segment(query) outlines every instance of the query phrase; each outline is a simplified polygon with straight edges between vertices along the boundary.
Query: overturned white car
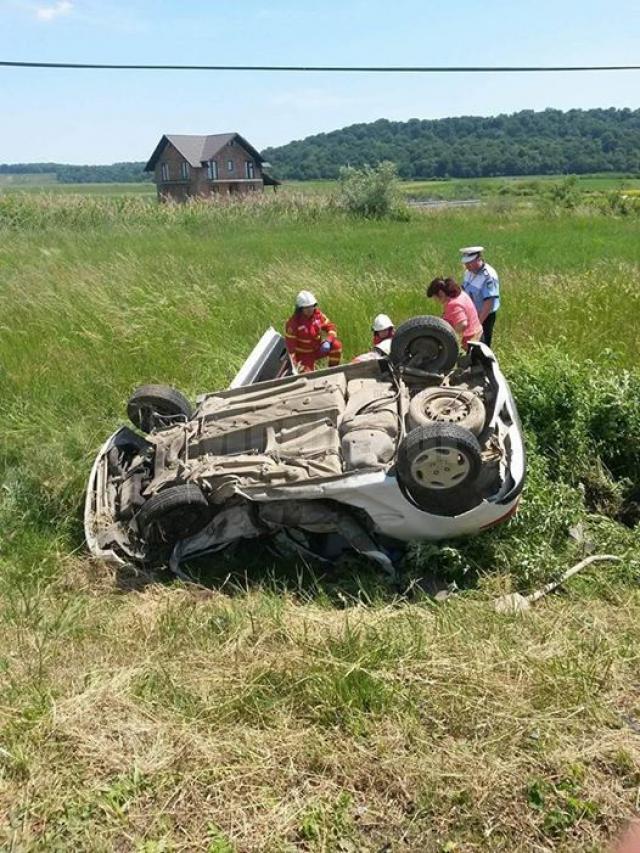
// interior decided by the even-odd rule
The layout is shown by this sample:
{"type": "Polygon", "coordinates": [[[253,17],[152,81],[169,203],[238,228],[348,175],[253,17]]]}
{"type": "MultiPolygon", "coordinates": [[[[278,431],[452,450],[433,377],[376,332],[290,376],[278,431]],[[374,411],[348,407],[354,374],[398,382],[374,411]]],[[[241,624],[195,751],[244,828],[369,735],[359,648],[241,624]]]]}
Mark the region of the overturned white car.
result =
{"type": "Polygon", "coordinates": [[[129,400],[128,414],[137,431],[123,426],[109,438],[99,452],[90,474],[85,507],[85,535],[92,554],[120,562],[169,562],[174,569],[184,560],[219,550],[240,539],[261,537],[329,560],[350,546],[389,567],[388,549],[393,543],[476,534],[509,518],[515,510],[525,479],[525,452],[516,406],[492,352],[483,344],[471,344],[468,354],[460,356],[456,338],[449,326],[435,317],[416,317],[399,326],[387,356],[295,376],[281,335],[268,329],[228,389],[199,396],[194,412],[188,400],[172,387],[152,385],[137,389],[129,400]]]}

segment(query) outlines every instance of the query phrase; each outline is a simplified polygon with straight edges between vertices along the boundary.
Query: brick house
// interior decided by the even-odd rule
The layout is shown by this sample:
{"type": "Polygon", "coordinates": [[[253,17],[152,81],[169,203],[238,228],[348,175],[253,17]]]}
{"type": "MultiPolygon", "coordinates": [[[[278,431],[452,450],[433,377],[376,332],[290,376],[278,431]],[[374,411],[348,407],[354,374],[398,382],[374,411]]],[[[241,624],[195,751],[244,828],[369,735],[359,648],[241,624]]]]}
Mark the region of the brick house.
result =
{"type": "Polygon", "coordinates": [[[237,133],[208,135],[164,135],[161,139],[145,167],[145,171],[153,172],[159,200],[185,201],[192,197],[210,197],[217,194],[249,193],[263,190],[265,186],[276,186],[280,183],[263,171],[264,160],[256,149],[237,133]]]}

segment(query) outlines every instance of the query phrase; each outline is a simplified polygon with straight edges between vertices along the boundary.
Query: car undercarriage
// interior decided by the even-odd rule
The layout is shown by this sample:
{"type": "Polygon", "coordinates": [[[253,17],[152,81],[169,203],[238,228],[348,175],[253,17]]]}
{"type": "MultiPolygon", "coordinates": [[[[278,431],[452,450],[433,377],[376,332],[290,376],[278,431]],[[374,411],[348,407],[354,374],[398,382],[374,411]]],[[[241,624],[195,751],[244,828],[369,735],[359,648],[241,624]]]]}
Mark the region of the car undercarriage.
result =
{"type": "Polygon", "coordinates": [[[143,563],[168,561],[176,571],[185,559],[219,550],[240,539],[261,538],[276,540],[281,533],[292,535],[300,550],[318,553],[311,546],[315,534],[332,535],[391,570],[383,542],[468,534],[489,525],[513,511],[524,478],[524,456],[515,407],[490,350],[476,344],[467,356],[457,356],[445,372],[424,346],[403,361],[381,358],[310,373],[251,382],[200,397],[195,412],[181,393],[163,386],[142,386],[130,399],[127,413],[139,432],[123,427],[107,442],[95,464],[87,496],[86,537],[93,551],[143,563]]]}

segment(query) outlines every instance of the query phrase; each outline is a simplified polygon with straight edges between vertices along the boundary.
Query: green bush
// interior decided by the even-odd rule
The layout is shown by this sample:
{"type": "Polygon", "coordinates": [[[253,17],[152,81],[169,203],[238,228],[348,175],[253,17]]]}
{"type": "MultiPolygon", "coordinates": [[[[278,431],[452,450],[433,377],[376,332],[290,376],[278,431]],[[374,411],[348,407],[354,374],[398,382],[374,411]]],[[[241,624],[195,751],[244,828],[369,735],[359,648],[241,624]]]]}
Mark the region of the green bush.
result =
{"type": "Polygon", "coordinates": [[[375,167],[365,166],[359,169],[344,166],[340,171],[339,180],[339,202],[349,213],[366,218],[380,219],[385,217],[402,218],[407,216],[407,210],[401,200],[396,165],[390,162],[384,162],[375,167]]]}
{"type": "Polygon", "coordinates": [[[563,213],[576,211],[584,202],[584,194],[580,189],[577,176],[571,175],[558,182],[543,184],[537,202],[539,210],[546,216],[557,216],[563,213]]]}
{"type": "Polygon", "coordinates": [[[590,361],[579,364],[552,348],[530,358],[520,358],[510,373],[510,380],[524,425],[534,435],[539,450],[552,468],[555,477],[568,485],[583,489],[589,508],[633,524],[639,518],[638,505],[640,494],[640,378],[639,373],[623,370],[614,372],[590,361]]]}
{"type": "Polygon", "coordinates": [[[600,212],[606,215],[627,217],[640,215],[640,198],[632,195],[627,195],[617,190],[613,190],[609,192],[594,195],[591,201],[592,206],[600,212]]]}

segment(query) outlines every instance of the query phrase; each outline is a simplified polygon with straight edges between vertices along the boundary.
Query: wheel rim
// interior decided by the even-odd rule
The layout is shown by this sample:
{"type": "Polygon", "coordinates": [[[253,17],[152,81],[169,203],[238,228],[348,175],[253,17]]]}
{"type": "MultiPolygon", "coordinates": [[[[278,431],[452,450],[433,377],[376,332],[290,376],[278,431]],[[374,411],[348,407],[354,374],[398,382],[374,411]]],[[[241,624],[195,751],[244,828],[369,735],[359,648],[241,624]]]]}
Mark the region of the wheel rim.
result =
{"type": "Polygon", "coordinates": [[[443,392],[443,393],[426,402],[424,408],[424,412],[427,418],[434,421],[454,423],[460,423],[470,416],[471,410],[470,402],[458,393],[451,393],[443,392]]]}
{"type": "Polygon", "coordinates": [[[415,483],[425,488],[436,490],[444,490],[453,488],[465,481],[471,470],[471,465],[467,456],[458,449],[451,447],[433,447],[425,449],[417,455],[411,464],[411,474],[415,483]]]}

